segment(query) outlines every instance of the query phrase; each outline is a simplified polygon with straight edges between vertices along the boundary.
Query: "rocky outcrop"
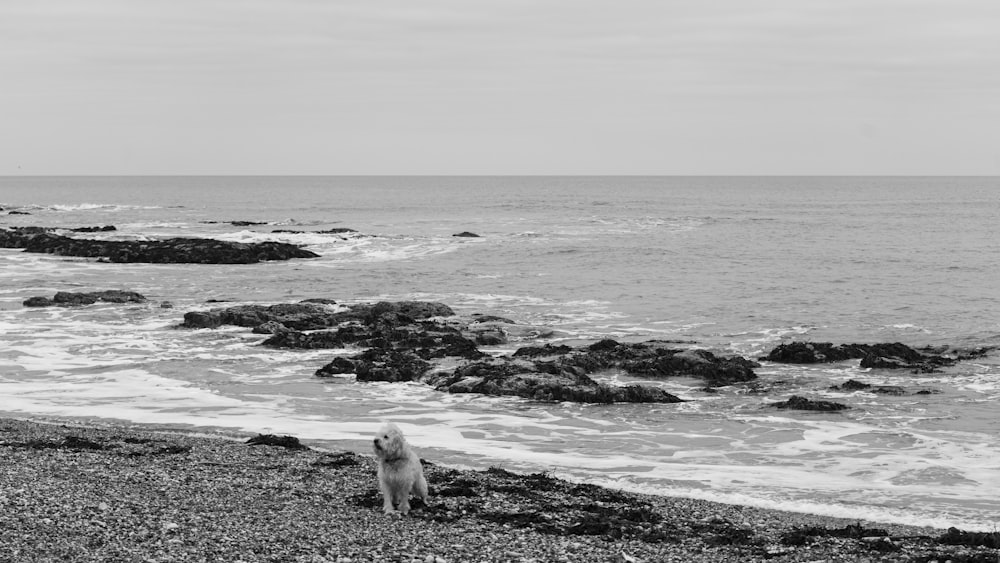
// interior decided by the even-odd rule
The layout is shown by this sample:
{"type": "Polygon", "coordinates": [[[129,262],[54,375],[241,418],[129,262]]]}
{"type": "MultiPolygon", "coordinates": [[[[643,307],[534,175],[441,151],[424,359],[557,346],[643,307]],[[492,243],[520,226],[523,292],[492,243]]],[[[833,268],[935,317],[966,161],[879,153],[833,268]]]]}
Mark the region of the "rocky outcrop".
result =
{"type": "Polygon", "coordinates": [[[94,304],[98,302],[119,303],[141,303],[146,302],[146,298],[138,292],[117,290],[107,290],[96,292],[57,292],[53,298],[39,297],[32,297],[24,301],[23,305],[27,307],[40,307],[57,306],[68,307],[94,304]]]}
{"type": "Polygon", "coordinates": [[[396,382],[417,381],[432,368],[431,364],[418,356],[413,351],[372,348],[351,359],[353,369],[358,381],[368,382],[375,381],[396,382]]]}
{"type": "Polygon", "coordinates": [[[854,345],[843,345],[835,346],[831,343],[797,342],[792,342],[788,344],[781,344],[770,352],[763,360],[781,363],[804,364],[835,362],[865,357],[865,350],[854,345]]]}
{"type": "Polygon", "coordinates": [[[983,348],[972,350],[951,350],[947,348],[933,348],[915,349],[901,343],[849,344],[834,345],[830,343],[793,342],[780,345],[771,351],[763,360],[781,363],[806,364],[838,362],[853,359],[861,359],[860,366],[864,368],[889,369],[904,369],[922,373],[938,371],[942,367],[953,365],[959,360],[983,356],[989,349],[983,348]],[[941,351],[952,351],[947,355],[941,355],[941,351]]]}
{"type": "Polygon", "coordinates": [[[26,229],[0,229],[0,248],[23,248],[26,252],[54,254],[64,256],[96,258],[115,263],[190,263],[213,264],[245,264],[297,258],[315,258],[319,255],[295,245],[277,242],[246,243],[194,238],[178,238],[150,241],[115,241],[72,238],[56,234],[43,229],[39,232],[26,229]]]}
{"type": "Polygon", "coordinates": [[[228,224],[239,227],[256,226],[264,225],[269,224],[266,222],[247,220],[220,221],[214,220],[207,220],[205,221],[201,221],[201,223],[206,224],[228,224]]]}
{"type": "Polygon", "coordinates": [[[272,233],[285,234],[340,234],[357,233],[356,229],[346,228],[334,228],[330,229],[317,231],[307,231],[284,229],[276,229],[271,231],[272,233]]]}
{"type": "Polygon", "coordinates": [[[452,237],[473,238],[478,238],[481,236],[477,234],[467,231],[462,231],[464,232],[453,234],[452,237]]]}
{"type": "Polygon", "coordinates": [[[359,315],[350,309],[341,310],[319,303],[301,303],[266,305],[243,305],[214,309],[207,311],[196,311],[185,313],[182,328],[216,328],[223,325],[232,325],[246,327],[257,327],[261,325],[273,323],[283,326],[287,329],[302,331],[326,328],[345,322],[358,319],[359,315]]]}
{"type": "Polygon", "coordinates": [[[865,391],[873,393],[889,395],[905,395],[906,391],[902,387],[896,386],[878,386],[851,379],[839,385],[830,386],[831,390],[843,391],[847,392],[854,391],[865,391]]]}
{"type": "Polygon", "coordinates": [[[629,345],[606,339],[590,346],[550,345],[520,348],[510,356],[491,358],[477,347],[482,344],[499,342],[506,338],[506,328],[515,325],[510,319],[477,315],[468,320],[456,319],[452,308],[440,303],[417,301],[384,302],[343,306],[313,301],[269,306],[245,305],[185,313],[183,327],[212,328],[226,324],[253,328],[255,332],[270,335],[262,345],[281,348],[318,349],[362,348],[358,354],[337,357],[315,372],[320,377],[354,373],[358,381],[422,382],[444,392],[516,396],[545,401],[677,403],[680,399],[656,387],[639,385],[619,386],[596,382],[589,374],[614,368],[641,377],[689,376],[704,379],[711,387],[753,380],[755,363],[739,357],[718,357],[706,350],[678,349],[669,346],[676,343],[657,341],[629,345]]]}
{"type": "Polygon", "coordinates": [[[629,402],[636,403],[668,403],[683,402],[680,398],[655,387],[634,385],[628,386],[615,386],[598,383],[579,370],[566,366],[501,358],[489,361],[471,363],[460,367],[449,373],[436,372],[423,380],[438,390],[453,393],[478,393],[497,396],[517,396],[539,401],[565,401],[595,403],[629,402]]]}
{"type": "Polygon", "coordinates": [[[106,225],[104,226],[100,226],[82,227],[68,229],[71,231],[74,232],[109,232],[118,230],[114,225],[106,225]]]}
{"type": "MultiPolygon", "coordinates": [[[[418,381],[429,385],[440,391],[452,393],[478,393],[496,396],[516,396],[541,401],[664,403],[681,402],[679,398],[656,387],[639,385],[618,386],[599,383],[590,377],[589,373],[613,367],[627,370],[625,361],[630,360],[643,367],[642,375],[685,375],[704,378],[715,384],[755,378],[751,363],[741,358],[718,358],[706,351],[672,350],[657,342],[624,345],[613,341],[603,341],[589,347],[575,348],[564,345],[521,348],[510,356],[487,358],[455,329],[436,326],[440,333],[429,337],[426,332],[431,324],[426,322],[395,328],[389,336],[366,340],[354,340],[353,345],[373,347],[358,355],[337,358],[316,372],[318,376],[355,373],[359,381],[418,381]],[[456,356],[472,360],[455,368],[435,369],[434,360],[456,356]],[[667,367],[653,369],[641,361],[661,360],[667,367]],[[418,337],[399,337],[411,329],[418,337]]],[[[349,339],[330,332],[331,342],[345,343],[349,339]]],[[[270,340],[287,339],[290,335],[276,335],[270,340]]]]}
{"type": "Polygon", "coordinates": [[[849,409],[847,405],[830,401],[812,400],[798,396],[791,396],[788,400],[769,404],[768,406],[780,409],[788,409],[813,411],[834,412],[849,409]]]}
{"type": "Polygon", "coordinates": [[[671,347],[671,343],[656,341],[632,344],[624,344],[611,340],[602,340],[578,352],[565,357],[564,362],[592,371],[611,368],[620,369],[630,374],[649,377],[693,376],[703,379],[711,386],[720,386],[749,381],[757,378],[752,368],[759,367],[757,363],[741,357],[718,357],[706,350],[692,349],[678,349],[671,347]]]}
{"type": "MultiPolygon", "coordinates": [[[[269,305],[244,305],[185,313],[183,328],[214,328],[224,325],[231,325],[247,327],[257,327],[266,323],[277,323],[290,330],[299,331],[317,330],[337,326],[351,321],[388,329],[420,319],[435,317],[453,316],[454,312],[449,306],[440,303],[416,301],[384,302],[373,304],[359,304],[336,307],[334,301],[325,299],[310,299],[298,303],[269,305]]],[[[283,347],[300,347],[291,344],[286,345],[272,344],[283,347]]]]}

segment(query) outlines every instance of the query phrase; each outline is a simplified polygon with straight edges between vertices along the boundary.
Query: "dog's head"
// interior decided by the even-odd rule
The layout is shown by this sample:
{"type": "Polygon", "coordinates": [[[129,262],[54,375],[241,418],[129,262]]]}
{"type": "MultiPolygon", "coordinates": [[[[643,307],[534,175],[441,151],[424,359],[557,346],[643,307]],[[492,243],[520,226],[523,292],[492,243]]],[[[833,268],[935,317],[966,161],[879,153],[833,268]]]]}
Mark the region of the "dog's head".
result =
{"type": "Polygon", "coordinates": [[[380,428],[373,441],[373,447],[375,455],[382,459],[389,459],[401,457],[406,444],[402,431],[393,423],[386,423],[380,428]]]}

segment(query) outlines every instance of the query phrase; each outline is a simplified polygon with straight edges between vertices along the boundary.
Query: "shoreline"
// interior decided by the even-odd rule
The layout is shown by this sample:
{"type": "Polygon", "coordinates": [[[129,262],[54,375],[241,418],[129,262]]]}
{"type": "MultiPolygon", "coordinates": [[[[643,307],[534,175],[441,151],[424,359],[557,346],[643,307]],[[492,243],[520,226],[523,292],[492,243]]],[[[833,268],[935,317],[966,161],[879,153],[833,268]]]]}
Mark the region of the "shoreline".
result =
{"type": "Polygon", "coordinates": [[[388,561],[819,561],[995,561],[1000,559],[1000,536],[868,522],[689,499],[638,494],[557,479],[542,473],[520,475],[495,467],[483,471],[461,470],[426,462],[425,471],[432,493],[428,506],[417,502],[408,518],[383,515],[371,455],[245,444],[251,436],[238,433],[209,435],[120,424],[97,425],[0,417],[0,551],[15,561],[301,561],[305,562],[388,561]]]}

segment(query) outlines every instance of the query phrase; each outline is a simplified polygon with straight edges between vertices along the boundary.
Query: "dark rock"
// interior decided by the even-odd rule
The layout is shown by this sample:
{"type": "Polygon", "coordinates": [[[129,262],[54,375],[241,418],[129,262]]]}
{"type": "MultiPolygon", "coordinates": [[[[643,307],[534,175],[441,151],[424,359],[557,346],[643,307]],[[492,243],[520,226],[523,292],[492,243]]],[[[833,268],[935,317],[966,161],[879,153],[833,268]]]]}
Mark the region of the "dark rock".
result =
{"type": "Polygon", "coordinates": [[[479,393],[497,396],[518,396],[534,400],[550,402],[567,401],[597,403],[630,402],[646,402],[665,403],[682,402],[679,398],[657,388],[637,386],[618,387],[597,383],[586,375],[570,369],[554,370],[541,370],[538,364],[526,360],[498,359],[467,364],[458,368],[451,373],[437,373],[423,379],[439,390],[454,393],[479,393]]]}
{"type": "Polygon", "coordinates": [[[174,306],[172,302],[168,301],[164,301],[160,303],[160,308],[167,309],[173,308],[174,306]]]}
{"type": "Polygon", "coordinates": [[[704,379],[712,386],[720,386],[753,380],[757,377],[753,370],[758,364],[740,357],[718,357],[706,350],[680,350],[667,347],[667,343],[655,341],[633,344],[622,344],[612,340],[603,340],[588,347],[584,353],[567,356],[564,362],[584,368],[588,371],[613,368],[621,369],[631,374],[652,377],[694,376],[704,379]]]}
{"type": "Polygon", "coordinates": [[[507,318],[491,315],[486,315],[477,313],[472,315],[472,323],[494,323],[511,324],[515,324],[514,321],[507,318]]]}
{"type": "Polygon", "coordinates": [[[911,368],[918,366],[930,361],[929,357],[901,343],[876,344],[866,347],[866,352],[861,361],[861,367],[870,368],[886,368],[890,369],[911,368]]]}
{"type": "Polygon", "coordinates": [[[959,348],[948,346],[940,346],[934,347],[928,346],[916,349],[922,354],[926,356],[940,356],[947,359],[952,359],[956,361],[964,361],[984,357],[997,348],[996,346],[986,346],[970,348],[959,348]]]}
{"type": "Polygon", "coordinates": [[[296,245],[276,242],[244,243],[192,238],[177,238],[153,241],[114,241],[70,238],[49,232],[31,233],[21,229],[0,229],[0,248],[23,248],[25,252],[46,253],[66,256],[100,258],[111,263],[178,263],[245,264],[274,260],[288,260],[294,258],[314,258],[320,256],[296,245]]]}
{"type": "Polygon", "coordinates": [[[314,349],[335,349],[342,348],[363,338],[369,337],[370,333],[362,327],[347,326],[335,331],[322,331],[307,333],[287,329],[282,324],[269,321],[268,325],[277,324],[283,328],[272,333],[272,337],[264,341],[262,345],[279,348],[314,349]]]}
{"type": "Polygon", "coordinates": [[[245,443],[249,445],[261,445],[281,447],[293,450],[308,450],[309,448],[301,443],[295,436],[280,436],[269,434],[260,434],[247,440],[245,443]]]}
{"type": "Polygon", "coordinates": [[[96,292],[83,292],[79,293],[67,292],[57,292],[53,299],[42,297],[33,297],[23,302],[23,306],[32,307],[57,306],[80,306],[93,304],[99,302],[122,303],[142,303],[146,301],[145,297],[138,293],[130,291],[111,290],[96,292]]]}
{"type": "MultiPolygon", "coordinates": [[[[960,353],[950,356],[932,355],[932,349],[926,349],[922,352],[900,343],[856,344],[844,344],[836,346],[830,343],[815,343],[793,342],[780,345],[762,359],[775,362],[805,364],[827,362],[837,362],[852,359],[861,359],[860,366],[865,368],[884,369],[904,369],[924,373],[937,371],[941,367],[952,365],[964,358],[960,353]]],[[[975,357],[980,351],[971,352],[971,357],[975,357]]],[[[980,349],[981,353],[985,354],[988,349],[980,349]]]]}
{"type": "Polygon", "coordinates": [[[782,344],[772,350],[763,360],[782,363],[806,364],[845,361],[843,360],[862,358],[866,354],[865,350],[854,345],[847,345],[835,346],[831,343],[795,342],[787,344],[782,344]]]}
{"type": "Polygon", "coordinates": [[[275,321],[268,321],[253,328],[252,331],[255,334],[270,334],[275,335],[290,332],[288,328],[284,325],[275,321]]]}
{"type": "Polygon", "coordinates": [[[347,321],[356,319],[360,316],[350,310],[344,311],[333,310],[326,306],[315,302],[304,303],[280,304],[268,306],[258,305],[244,305],[206,311],[191,312],[184,314],[184,322],[181,326],[187,328],[213,328],[223,325],[231,325],[247,327],[255,327],[272,321],[279,323],[292,330],[313,330],[331,327],[347,321]]]}
{"type": "Polygon", "coordinates": [[[845,391],[870,390],[873,386],[869,384],[861,382],[852,379],[838,386],[832,386],[831,389],[845,391]]]}
{"type": "Polygon", "coordinates": [[[310,233],[319,234],[337,234],[356,233],[356,230],[349,228],[332,228],[332,229],[317,231],[307,231],[283,229],[272,230],[271,233],[298,234],[310,233]]]}
{"type": "Polygon", "coordinates": [[[387,302],[352,305],[342,309],[333,309],[327,306],[326,300],[311,299],[299,303],[270,305],[243,305],[186,314],[182,326],[188,328],[212,328],[222,325],[253,327],[272,321],[278,322],[293,330],[303,331],[327,328],[351,321],[358,321],[382,330],[390,330],[399,325],[411,324],[416,319],[455,315],[449,306],[439,303],[415,301],[387,302]]]}
{"type": "Polygon", "coordinates": [[[495,330],[484,330],[475,332],[475,340],[476,344],[486,346],[494,346],[507,344],[508,340],[505,332],[496,328],[495,330]]]}
{"type": "Polygon", "coordinates": [[[381,381],[392,382],[417,381],[432,368],[431,364],[409,351],[400,351],[371,348],[351,359],[358,381],[381,381]]]}
{"type": "Polygon", "coordinates": [[[792,396],[787,401],[771,403],[767,406],[783,409],[805,410],[831,412],[843,410],[850,408],[846,405],[834,402],[827,401],[813,400],[798,396],[792,396]]]}
{"type": "Polygon", "coordinates": [[[868,391],[874,393],[893,395],[905,395],[906,393],[902,387],[894,386],[876,386],[851,379],[840,385],[831,386],[831,390],[846,391],[868,391]]]}
{"type": "Polygon", "coordinates": [[[351,373],[355,373],[355,367],[352,361],[343,357],[337,357],[332,361],[325,365],[315,372],[315,375],[321,377],[327,377],[333,375],[338,375],[351,373]]]}
{"type": "Polygon", "coordinates": [[[184,317],[184,321],[181,326],[187,328],[216,328],[222,325],[222,320],[220,315],[215,315],[212,311],[204,312],[196,312],[185,313],[184,317]]]}
{"type": "Polygon", "coordinates": [[[460,233],[454,234],[451,236],[456,237],[474,238],[478,238],[481,236],[479,235],[471,232],[465,231],[460,233]]]}
{"type": "Polygon", "coordinates": [[[554,346],[550,344],[546,344],[543,346],[530,346],[520,348],[513,353],[513,357],[517,358],[524,357],[528,358],[554,356],[560,356],[568,354],[574,351],[572,347],[565,345],[560,345],[554,346]]]}
{"type": "Polygon", "coordinates": [[[405,325],[396,326],[388,330],[375,327],[375,337],[368,345],[384,348],[394,348],[411,350],[425,360],[437,359],[452,356],[470,359],[478,359],[486,355],[478,349],[475,342],[467,338],[457,329],[430,321],[405,325]]]}
{"type": "Polygon", "coordinates": [[[237,220],[235,221],[202,221],[203,224],[221,224],[225,223],[240,227],[265,225],[269,223],[265,222],[253,221],[241,220],[237,220]]]}
{"type": "Polygon", "coordinates": [[[372,306],[370,314],[373,320],[387,313],[392,313],[406,316],[416,320],[437,317],[455,316],[454,311],[448,306],[442,303],[435,302],[415,301],[401,301],[397,302],[379,302],[372,306]]]}
{"type": "Polygon", "coordinates": [[[7,213],[10,215],[31,215],[31,213],[17,210],[12,210],[7,213]]]}
{"type": "Polygon", "coordinates": [[[117,231],[116,227],[111,225],[107,225],[103,226],[99,226],[81,227],[68,229],[72,232],[83,232],[87,233],[92,232],[102,232],[117,231]]]}
{"type": "Polygon", "coordinates": [[[337,303],[335,300],[326,298],[312,298],[306,299],[301,301],[301,303],[309,303],[329,305],[336,305],[337,303]]]}

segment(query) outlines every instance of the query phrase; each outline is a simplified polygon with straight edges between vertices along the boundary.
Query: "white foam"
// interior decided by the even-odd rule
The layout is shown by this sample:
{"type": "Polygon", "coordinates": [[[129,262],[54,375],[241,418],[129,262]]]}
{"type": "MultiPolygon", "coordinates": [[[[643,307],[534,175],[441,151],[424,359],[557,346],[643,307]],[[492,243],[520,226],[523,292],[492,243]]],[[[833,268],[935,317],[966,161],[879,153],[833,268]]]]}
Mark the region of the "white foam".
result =
{"type": "Polygon", "coordinates": [[[140,210],[163,209],[159,206],[145,206],[135,205],[113,204],[83,203],[77,204],[59,204],[46,206],[40,205],[30,205],[26,207],[30,209],[47,210],[62,212],[85,211],[97,211],[116,212],[136,210],[140,210]]]}

